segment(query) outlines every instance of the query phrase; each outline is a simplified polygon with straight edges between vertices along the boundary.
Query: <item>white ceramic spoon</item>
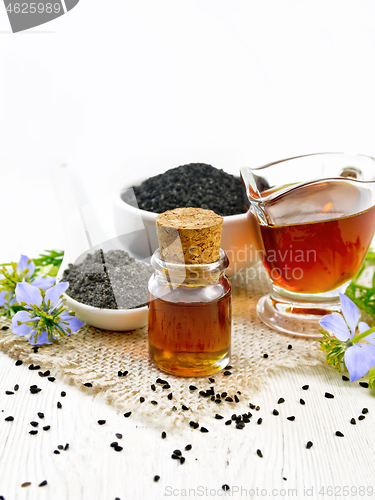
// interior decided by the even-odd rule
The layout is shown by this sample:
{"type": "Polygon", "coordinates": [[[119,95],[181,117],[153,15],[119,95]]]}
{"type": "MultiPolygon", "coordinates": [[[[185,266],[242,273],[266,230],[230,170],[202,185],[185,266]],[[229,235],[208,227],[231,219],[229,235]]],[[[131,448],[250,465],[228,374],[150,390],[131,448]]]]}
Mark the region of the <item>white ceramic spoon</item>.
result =
{"type": "MultiPolygon", "coordinates": [[[[100,248],[106,251],[110,249],[122,249],[120,242],[116,239],[109,240],[102,228],[99,219],[96,215],[94,207],[89,202],[78,175],[66,163],[52,169],[52,175],[62,215],[66,241],[64,258],[55,282],[61,281],[63,273],[70,263],[83,260],[84,256],[100,248]]],[[[145,326],[148,319],[148,306],[131,309],[102,309],[81,303],[64,294],[68,308],[75,313],[79,319],[92,326],[102,329],[118,331],[129,331],[145,326]]]]}

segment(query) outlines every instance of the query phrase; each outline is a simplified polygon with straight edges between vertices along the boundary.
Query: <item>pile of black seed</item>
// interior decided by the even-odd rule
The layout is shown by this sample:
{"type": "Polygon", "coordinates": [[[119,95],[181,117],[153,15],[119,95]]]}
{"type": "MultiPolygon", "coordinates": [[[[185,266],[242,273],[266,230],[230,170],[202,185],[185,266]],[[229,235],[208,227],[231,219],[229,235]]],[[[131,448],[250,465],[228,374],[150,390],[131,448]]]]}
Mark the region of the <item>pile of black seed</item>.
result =
{"type": "Polygon", "coordinates": [[[69,287],[66,293],[75,300],[85,304],[103,309],[129,309],[141,307],[147,304],[147,298],[148,282],[152,272],[149,266],[132,258],[128,253],[122,250],[112,250],[105,253],[100,249],[93,254],[87,255],[83,262],[77,265],[69,264],[69,268],[64,271],[62,281],[69,281],[69,287]]]}
{"type": "MultiPolygon", "coordinates": [[[[168,210],[183,207],[189,207],[209,209],[222,216],[227,216],[239,214],[246,212],[242,182],[240,178],[229,174],[208,164],[198,163],[192,163],[171,169],[162,174],[149,178],[141,184],[133,188],[138,205],[140,209],[156,213],[162,213],[168,210]]],[[[125,202],[131,204],[125,192],[123,198],[125,202]]]]}

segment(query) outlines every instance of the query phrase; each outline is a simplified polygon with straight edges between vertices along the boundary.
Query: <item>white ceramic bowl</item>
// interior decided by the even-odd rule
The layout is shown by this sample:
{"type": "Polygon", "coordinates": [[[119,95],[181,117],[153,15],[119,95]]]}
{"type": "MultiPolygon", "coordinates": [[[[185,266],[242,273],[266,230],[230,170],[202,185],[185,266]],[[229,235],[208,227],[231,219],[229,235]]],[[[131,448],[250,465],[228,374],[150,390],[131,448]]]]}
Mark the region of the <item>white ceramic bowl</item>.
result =
{"type": "MultiPolygon", "coordinates": [[[[158,214],[142,210],[124,201],[124,197],[132,198],[134,205],[136,204],[134,193],[132,187],[140,184],[146,179],[141,179],[123,187],[113,198],[114,220],[117,234],[125,249],[140,259],[148,259],[158,247],[158,243],[156,235],[156,225],[155,220],[158,214]]],[[[232,275],[238,272],[242,269],[254,265],[257,261],[257,253],[253,242],[254,238],[251,229],[246,213],[237,215],[223,217],[223,228],[221,246],[226,253],[229,259],[230,265],[227,271],[227,275],[232,275]]]]}
{"type": "MultiPolygon", "coordinates": [[[[76,317],[87,324],[97,328],[116,331],[130,331],[147,325],[148,321],[148,307],[146,306],[134,309],[102,309],[84,304],[73,299],[66,294],[64,296],[68,309],[76,314],[76,317]]],[[[69,261],[64,259],[59,271],[56,282],[60,282],[64,270],[68,267],[69,261]]]]}

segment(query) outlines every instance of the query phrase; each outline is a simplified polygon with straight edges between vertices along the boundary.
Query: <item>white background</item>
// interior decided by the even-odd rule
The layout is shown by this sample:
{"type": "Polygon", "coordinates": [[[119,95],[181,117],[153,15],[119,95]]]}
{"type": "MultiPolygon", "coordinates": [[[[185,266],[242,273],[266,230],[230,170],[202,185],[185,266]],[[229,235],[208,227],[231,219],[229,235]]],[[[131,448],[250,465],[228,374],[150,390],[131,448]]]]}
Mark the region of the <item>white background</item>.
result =
{"type": "Polygon", "coordinates": [[[0,5],[0,194],[2,208],[0,261],[17,259],[20,252],[35,256],[43,249],[64,247],[60,214],[49,169],[64,160],[80,172],[91,200],[119,190],[132,176],[147,177],[183,163],[205,161],[235,174],[242,165],[257,165],[294,155],[323,151],[347,151],[375,155],[375,104],[374,93],[375,5],[374,1],[296,1],[146,0],[81,0],[73,10],[56,20],[26,32],[12,34],[5,9],[0,5]]]}

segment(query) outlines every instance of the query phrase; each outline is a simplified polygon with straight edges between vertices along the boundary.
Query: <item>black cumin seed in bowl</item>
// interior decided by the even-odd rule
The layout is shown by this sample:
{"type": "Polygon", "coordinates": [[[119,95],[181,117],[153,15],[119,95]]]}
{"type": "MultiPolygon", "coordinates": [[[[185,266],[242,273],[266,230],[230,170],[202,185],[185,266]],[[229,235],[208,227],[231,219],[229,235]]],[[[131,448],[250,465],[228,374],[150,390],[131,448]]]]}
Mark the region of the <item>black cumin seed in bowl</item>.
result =
{"type": "Polygon", "coordinates": [[[88,254],[80,264],[70,264],[64,271],[61,281],[69,281],[69,287],[66,292],[68,296],[81,303],[101,309],[132,309],[147,306],[147,285],[152,272],[151,267],[142,262],[138,262],[126,252],[122,250],[111,250],[105,253],[100,249],[92,254],[88,254]]]}
{"type": "MultiPolygon", "coordinates": [[[[168,210],[183,207],[191,207],[209,209],[222,216],[236,215],[246,212],[244,203],[242,182],[240,178],[227,173],[210,165],[202,163],[192,163],[174,168],[146,180],[133,188],[138,207],[143,210],[155,213],[162,213],[168,210]]],[[[125,198],[124,202],[131,202],[125,198]]]]}

